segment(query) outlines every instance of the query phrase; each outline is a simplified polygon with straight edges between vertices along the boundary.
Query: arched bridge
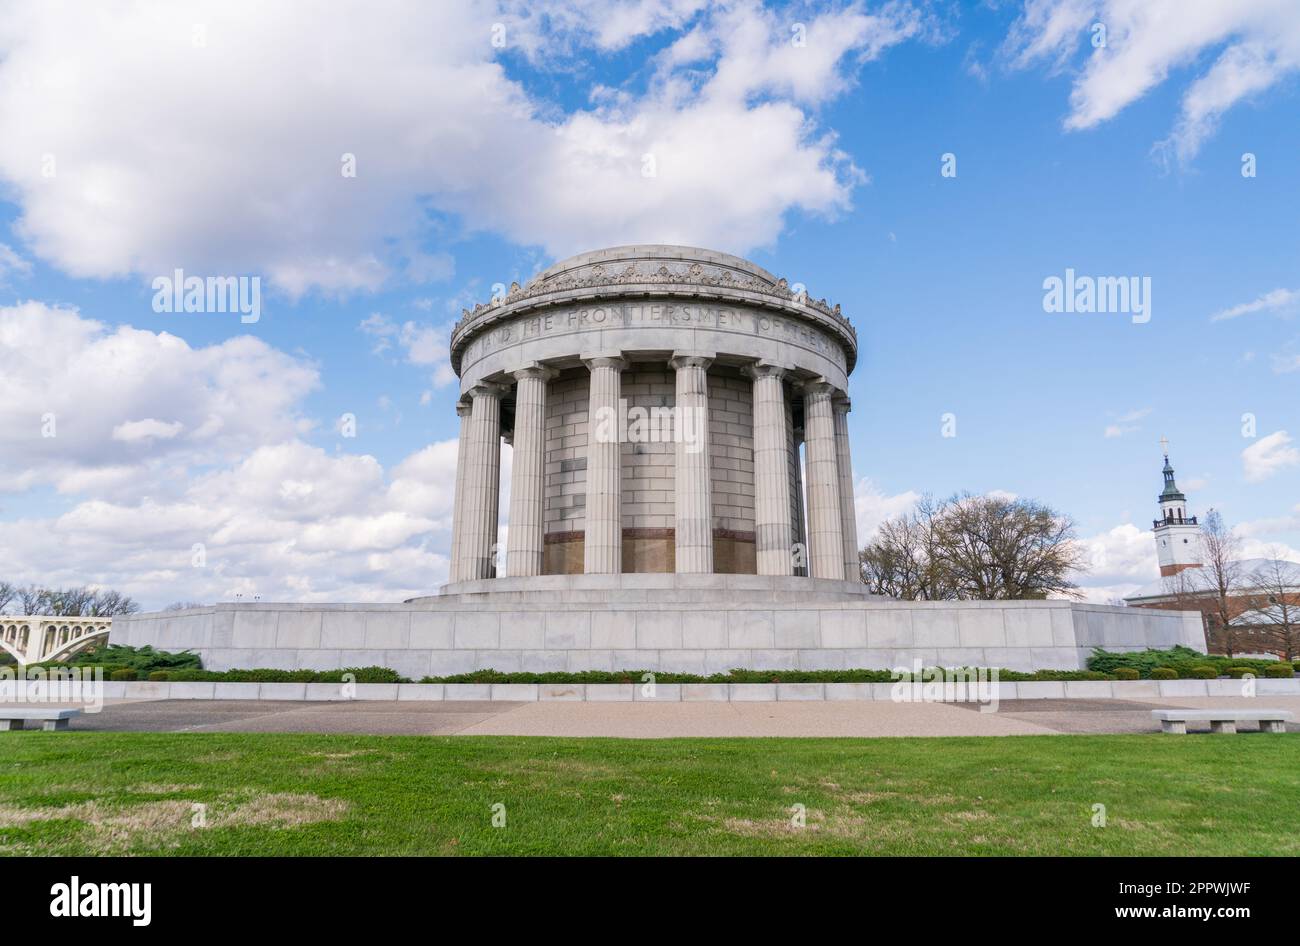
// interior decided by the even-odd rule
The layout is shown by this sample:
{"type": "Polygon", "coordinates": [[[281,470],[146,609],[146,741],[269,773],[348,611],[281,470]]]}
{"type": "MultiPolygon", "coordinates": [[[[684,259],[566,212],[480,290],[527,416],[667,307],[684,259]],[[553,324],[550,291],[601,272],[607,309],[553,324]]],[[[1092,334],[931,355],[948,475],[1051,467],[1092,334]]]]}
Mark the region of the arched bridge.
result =
{"type": "Polygon", "coordinates": [[[112,620],[108,617],[18,616],[0,614],[0,647],[11,655],[21,664],[64,660],[86,647],[107,642],[112,620]]]}

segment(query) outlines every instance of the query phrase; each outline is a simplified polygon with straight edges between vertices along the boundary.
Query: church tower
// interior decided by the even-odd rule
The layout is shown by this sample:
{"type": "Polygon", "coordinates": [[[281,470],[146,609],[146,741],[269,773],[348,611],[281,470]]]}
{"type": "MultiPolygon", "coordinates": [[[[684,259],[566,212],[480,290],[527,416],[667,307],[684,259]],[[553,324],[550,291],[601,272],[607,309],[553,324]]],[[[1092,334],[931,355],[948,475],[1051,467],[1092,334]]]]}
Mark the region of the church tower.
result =
{"type": "Polygon", "coordinates": [[[1185,495],[1179,491],[1174,478],[1174,471],[1169,462],[1167,439],[1162,438],[1161,443],[1165,461],[1163,471],[1164,487],[1158,498],[1161,517],[1153,522],[1153,530],[1156,540],[1160,573],[1162,577],[1172,576],[1185,569],[1201,567],[1201,536],[1197,518],[1188,515],[1185,495]]]}

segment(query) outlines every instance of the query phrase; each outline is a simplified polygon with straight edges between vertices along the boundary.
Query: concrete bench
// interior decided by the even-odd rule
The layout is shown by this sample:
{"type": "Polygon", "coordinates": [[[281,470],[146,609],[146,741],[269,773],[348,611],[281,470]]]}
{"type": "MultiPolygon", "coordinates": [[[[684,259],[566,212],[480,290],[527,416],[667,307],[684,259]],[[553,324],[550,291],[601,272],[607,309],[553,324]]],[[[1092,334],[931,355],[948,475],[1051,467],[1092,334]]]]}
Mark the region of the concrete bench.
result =
{"type": "Polygon", "coordinates": [[[1284,710],[1263,708],[1259,709],[1228,709],[1165,709],[1152,711],[1152,718],[1161,722],[1162,732],[1172,734],[1186,734],[1186,723],[1196,721],[1209,721],[1212,733],[1236,733],[1236,723],[1244,721],[1258,722],[1261,731],[1273,733],[1286,733],[1285,722],[1293,718],[1293,713],[1284,710]]]}
{"type": "Polygon", "coordinates": [[[83,711],[76,708],[20,707],[0,706],[0,731],[21,730],[26,720],[40,720],[43,724],[42,728],[47,731],[62,730],[69,729],[69,720],[83,711]]]}

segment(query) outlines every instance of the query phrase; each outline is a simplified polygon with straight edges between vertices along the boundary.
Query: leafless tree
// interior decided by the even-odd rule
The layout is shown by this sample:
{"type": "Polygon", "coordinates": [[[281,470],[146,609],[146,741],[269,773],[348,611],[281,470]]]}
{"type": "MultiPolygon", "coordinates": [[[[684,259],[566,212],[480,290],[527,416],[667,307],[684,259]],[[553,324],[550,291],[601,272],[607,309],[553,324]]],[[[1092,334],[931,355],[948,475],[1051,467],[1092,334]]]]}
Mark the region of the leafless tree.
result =
{"type": "Polygon", "coordinates": [[[0,582],[0,613],[5,613],[9,605],[17,596],[18,590],[15,586],[8,582],[0,582]]]}
{"type": "Polygon", "coordinates": [[[1251,586],[1250,609],[1245,618],[1255,627],[1263,631],[1271,648],[1289,662],[1295,661],[1300,654],[1300,578],[1300,565],[1282,559],[1278,550],[1271,550],[1270,557],[1250,575],[1247,583],[1251,586]]]}
{"type": "Polygon", "coordinates": [[[1226,655],[1230,657],[1241,648],[1242,615],[1248,610],[1249,604],[1244,595],[1245,585],[1242,565],[1240,561],[1240,542],[1236,535],[1225,525],[1220,514],[1215,509],[1209,509],[1202,527],[1202,569],[1209,600],[1205,608],[1208,618],[1210,634],[1214,636],[1226,655]]]}
{"type": "Polygon", "coordinates": [[[1041,599],[1053,594],[1075,597],[1081,594],[1071,576],[1085,569],[1085,556],[1075,540],[1073,522],[1049,507],[1031,500],[961,494],[939,504],[927,499],[912,512],[886,523],[861,555],[868,583],[875,592],[913,600],[990,599],[1041,599]]]}
{"type": "Polygon", "coordinates": [[[109,616],[136,612],[140,607],[134,600],[120,592],[108,589],[94,590],[87,588],[46,588],[31,585],[14,590],[24,614],[31,615],[73,616],[109,616]]]}

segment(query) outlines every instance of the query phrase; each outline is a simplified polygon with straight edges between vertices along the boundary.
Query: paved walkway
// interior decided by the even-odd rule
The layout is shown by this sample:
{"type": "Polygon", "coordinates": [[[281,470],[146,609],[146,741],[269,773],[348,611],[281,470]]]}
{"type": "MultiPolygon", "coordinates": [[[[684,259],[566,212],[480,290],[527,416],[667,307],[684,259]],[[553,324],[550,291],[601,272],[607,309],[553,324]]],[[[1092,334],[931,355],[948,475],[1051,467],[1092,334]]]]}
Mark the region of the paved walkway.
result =
{"type": "MultiPolygon", "coordinates": [[[[831,736],[847,737],[1015,735],[1074,733],[1158,733],[1149,710],[1162,707],[1251,707],[1253,701],[1236,698],[1188,698],[1145,702],[1118,700],[1021,700],[1001,702],[997,712],[982,712],[976,704],[897,704],[890,702],[619,703],[511,702],[408,702],[138,701],[109,703],[99,714],[85,714],[72,721],[73,730],[164,732],[281,732],[377,734],[591,736],[638,738],[691,737],[831,736]]],[[[1289,709],[1300,719],[1300,697],[1261,697],[1252,705],[1289,709]]]]}

